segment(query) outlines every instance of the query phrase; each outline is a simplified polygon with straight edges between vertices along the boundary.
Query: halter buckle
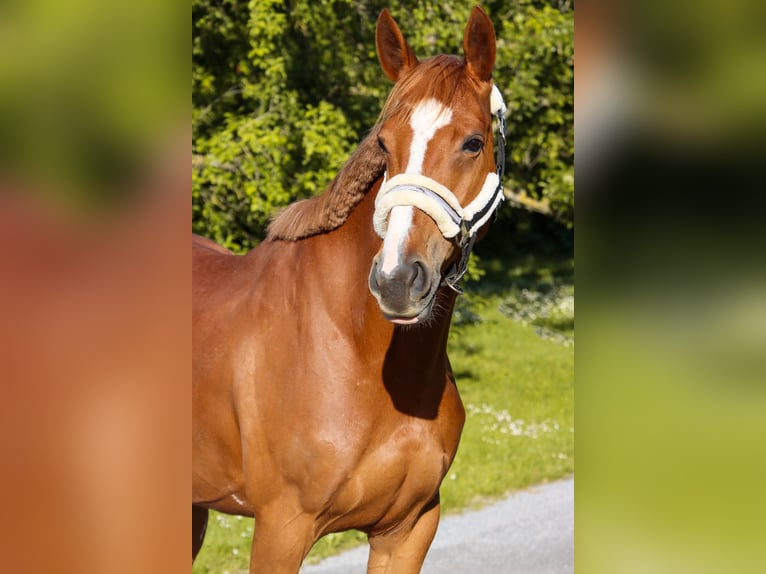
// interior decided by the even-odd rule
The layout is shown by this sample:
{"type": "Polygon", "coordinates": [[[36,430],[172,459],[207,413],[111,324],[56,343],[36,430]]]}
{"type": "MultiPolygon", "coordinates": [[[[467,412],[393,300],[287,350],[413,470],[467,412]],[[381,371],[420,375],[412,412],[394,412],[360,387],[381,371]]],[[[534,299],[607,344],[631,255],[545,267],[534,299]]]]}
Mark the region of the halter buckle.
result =
{"type": "Polygon", "coordinates": [[[446,285],[459,295],[465,293],[459,285],[460,281],[466,272],[469,258],[476,240],[476,234],[472,235],[468,234],[463,225],[463,231],[459,246],[461,250],[461,256],[458,262],[455,263],[444,277],[443,282],[446,285]]]}

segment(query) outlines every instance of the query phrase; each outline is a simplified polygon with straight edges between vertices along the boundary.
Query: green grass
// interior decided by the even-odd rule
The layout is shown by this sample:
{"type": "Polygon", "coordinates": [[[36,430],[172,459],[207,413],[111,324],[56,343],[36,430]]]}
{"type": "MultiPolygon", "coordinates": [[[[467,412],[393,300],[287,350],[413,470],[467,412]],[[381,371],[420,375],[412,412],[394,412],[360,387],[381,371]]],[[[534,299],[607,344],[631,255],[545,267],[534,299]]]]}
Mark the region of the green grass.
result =
{"type": "Polygon", "coordinates": [[[574,468],[574,429],[573,346],[541,338],[533,325],[519,323],[500,313],[503,296],[493,295],[487,299],[481,312],[482,322],[462,326],[454,330],[449,346],[450,356],[467,413],[467,418],[457,457],[442,486],[442,504],[447,513],[493,499],[510,491],[570,474],[574,468]]]}
{"type": "Polygon", "coordinates": [[[254,524],[254,519],[238,516],[231,516],[211,511],[204,543],[202,548],[193,566],[193,573],[230,574],[248,571],[248,567],[254,524]]]}
{"type": "MultiPolygon", "coordinates": [[[[574,471],[574,328],[572,272],[571,260],[538,261],[526,259],[499,269],[493,262],[485,263],[488,273],[462,303],[449,342],[449,354],[467,413],[467,418],[456,459],[441,488],[443,513],[451,513],[482,505],[511,491],[569,475],[574,471]]],[[[194,566],[193,573],[239,573],[247,570],[253,526],[253,520],[212,513],[204,546],[194,566]]],[[[365,534],[352,532],[327,535],[315,545],[307,560],[312,562],[365,541],[365,534]]]]}

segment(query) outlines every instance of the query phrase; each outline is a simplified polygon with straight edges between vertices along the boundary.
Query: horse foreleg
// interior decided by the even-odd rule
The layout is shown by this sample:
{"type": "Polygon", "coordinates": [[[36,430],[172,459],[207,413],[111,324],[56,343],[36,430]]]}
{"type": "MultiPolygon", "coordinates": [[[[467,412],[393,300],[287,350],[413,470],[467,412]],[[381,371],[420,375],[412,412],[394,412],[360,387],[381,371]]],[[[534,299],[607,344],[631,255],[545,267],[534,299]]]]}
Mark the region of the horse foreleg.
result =
{"type": "Polygon", "coordinates": [[[208,520],[209,509],[192,505],[192,560],[194,561],[203,543],[208,520]]]}
{"type": "Polygon", "coordinates": [[[418,574],[420,571],[438,526],[440,511],[440,506],[437,495],[436,499],[432,502],[418,519],[411,530],[405,532],[397,531],[370,537],[370,551],[367,570],[367,574],[418,574]]]}
{"type": "Polygon", "coordinates": [[[303,561],[314,542],[314,518],[299,512],[288,515],[281,511],[278,515],[260,514],[256,517],[255,532],[253,540],[250,564],[250,574],[297,574],[303,561]]]}

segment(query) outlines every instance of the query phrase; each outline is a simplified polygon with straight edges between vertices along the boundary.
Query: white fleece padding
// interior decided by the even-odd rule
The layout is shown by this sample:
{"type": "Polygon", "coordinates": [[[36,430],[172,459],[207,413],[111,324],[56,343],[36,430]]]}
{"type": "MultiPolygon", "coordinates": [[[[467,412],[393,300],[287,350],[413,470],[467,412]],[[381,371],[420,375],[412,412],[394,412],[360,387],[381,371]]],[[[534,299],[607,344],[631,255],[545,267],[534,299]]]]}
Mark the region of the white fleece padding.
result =
{"type": "MultiPolygon", "coordinates": [[[[481,218],[474,222],[472,224],[469,230],[469,235],[474,235],[478,229],[487,223],[497,209],[504,198],[502,191],[502,189],[498,189],[498,190],[492,201],[492,206],[483,214],[481,218]]],[[[493,173],[492,175],[497,175],[493,173]]]]}
{"type": "Polygon", "coordinates": [[[500,116],[505,117],[506,115],[507,109],[500,91],[496,84],[493,84],[490,97],[490,109],[492,114],[496,116],[500,116]]]}
{"type": "MultiPolygon", "coordinates": [[[[499,183],[499,178],[496,172],[490,172],[487,176],[480,192],[475,199],[468,204],[463,210],[463,216],[465,220],[470,221],[490,202],[494,203],[493,208],[496,207],[502,197],[502,193],[495,196],[499,183]]],[[[485,216],[481,219],[484,219],[489,216],[485,216]]]]}
{"type": "Polygon", "coordinates": [[[430,216],[439,228],[444,237],[449,238],[457,236],[460,232],[460,226],[452,220],[444,209],[440,207],[434,198],[402,185],[400,189],[392,190],[383,200],[380,204],[380,209],[376,209],[374,223],[376,233],[382,238],[386,236],[388,214],[394,207],[406,205],[416,207],[430,216]]]}
{"type": "Polygon", "coordinates": [[[454,210],[458,217],[462,218],[463,210],[459,202],[450,190],[438,182],[428,177],[418,174],[402,173],[393,177],[382,186],[376,198],[375,211],[373,219],[373,224],[376,232],[381,238],[385,237],[387,226],[388,215],[394,206],[414,206],[428,214],[435,222],[444,236],[448,238],[456,236],[460,231],[459,222],[455,222],[444,208],[434,197],[415,190],[414,186],[428,189],[438,196],[454,210]]]}

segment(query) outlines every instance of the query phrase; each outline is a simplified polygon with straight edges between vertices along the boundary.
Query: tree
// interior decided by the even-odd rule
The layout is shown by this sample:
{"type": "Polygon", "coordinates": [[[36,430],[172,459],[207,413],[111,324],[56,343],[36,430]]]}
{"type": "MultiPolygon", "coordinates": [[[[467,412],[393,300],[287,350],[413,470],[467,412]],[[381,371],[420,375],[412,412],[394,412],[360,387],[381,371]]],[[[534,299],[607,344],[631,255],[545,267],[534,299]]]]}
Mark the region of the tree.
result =
{"type": "MultiPolygon", "coordinates": [[[[236,251],[246,251],[262,237],[269,218],[281,207],[294,200],[320,193],[373,123],[391,86],[376,62],[374,36],[376,17],[386,3],[376,1],[318,0],[192,0],[193,229],[236,251]]],[[[487,4],[498,34],[498,56],[494,77],[508,103],[508,185],[512,191],[548,201],[555,216],[571,225],[573,198],[573,15],[570,5],[526,0],[505,1],[487,4]]],[[[474,2],[443,3],[403,1],[392,12],[419,57],[441,53],[460,53],[463,30],[474,2]]]]}

